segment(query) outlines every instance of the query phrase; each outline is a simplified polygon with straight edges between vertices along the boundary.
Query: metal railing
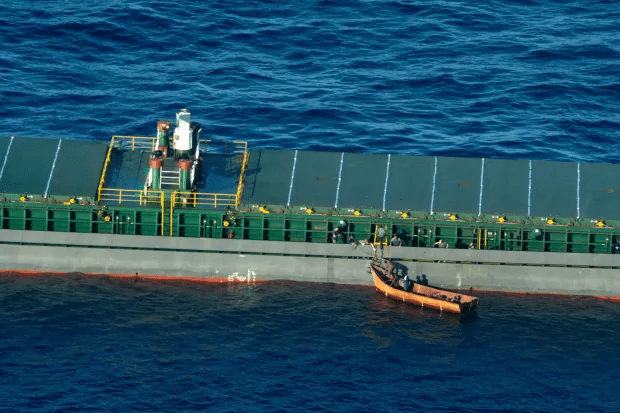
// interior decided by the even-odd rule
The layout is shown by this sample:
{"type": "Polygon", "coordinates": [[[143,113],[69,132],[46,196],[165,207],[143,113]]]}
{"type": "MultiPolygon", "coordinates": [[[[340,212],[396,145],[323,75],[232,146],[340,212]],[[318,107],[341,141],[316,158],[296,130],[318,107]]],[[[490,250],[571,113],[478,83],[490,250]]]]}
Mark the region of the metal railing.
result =
{"type": "Polygon", "coordinates": [[[173,232],[174,211],[177,205],[191,207],[211,207],[215,208],[220,207],[234,207],[236,202],[236,194],[230,194],[209,193],[191,192],[184,192],[176,191],[171,193],[170,198],[170,231],[169,235],[172,236],[173,232]]]}
{"type": "Polygon", "coordinates": [[[129,149],[132,151],[139,149],[145,149],[150,151],[154,151],[157,140],[157,137],[137,136],[112,136],[112,142],[117,144],[119,149],[129,149]]]}
{"type": "Polygon", "coordinates": [[[131,151],[135,151],[137,149],[143,149],[154,150],[156,141],[156,138],[152,137],[132,136],[113,136],[111,139],[106,156],[98,187],[98,200],[101,201],[101,193],[104,189],[105,179],[107,175],[107,170],[110,163],[112,151],[116,148],[120,150],[125,149],[131,149],[131,151]]]}
{"type": "Polygon", "coordinates": [[[164,192],[159,190],[138,190],[128,189],[106,188],[99,188],[98,195],[99,202],[112,202],[120,204],[118,205],[137,206],[159,206],[161,210],[161,235],[164,235],[165,199],[164,192]]]}
{"type": "Polygon", "coordinates": [[[249,153],[245,152],[243,155],[243,159],[239,177],[237,190],[235,202],[235,208],[238,208],[240,204],[244,186],[245,175],[249,158],[249,153]]]}

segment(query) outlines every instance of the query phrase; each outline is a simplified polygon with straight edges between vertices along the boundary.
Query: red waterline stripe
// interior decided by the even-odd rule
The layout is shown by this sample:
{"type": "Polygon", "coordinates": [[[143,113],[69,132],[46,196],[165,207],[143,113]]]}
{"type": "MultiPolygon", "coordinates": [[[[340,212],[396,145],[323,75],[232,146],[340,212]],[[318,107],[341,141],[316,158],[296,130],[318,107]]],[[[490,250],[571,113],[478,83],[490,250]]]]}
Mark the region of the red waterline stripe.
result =
{"type": "MultiPolygon", "coordinates": [[[[87,276],[100,277],[128,278],[158,281],[186,281],[211,284],[218,283],[226,283],[230,282],[237,283],[263,283],[271,280],[257,279],[250,281],[241,281],[237,279],[230,281],[226,278],[208,277],[170,276],[135,274],[114,274],[92,273],[70,273],[51,271],[13,270],[0,270],[0,275],[16,274],[22,276],[34,276],[46,274],[58,276],[72,274],[82,274],[87,276]]],[[[471,293],[479,292],[488,293],[498,293],[514,295],[558,296],[568,297],[581,296],[616,302],[620,302],[620,297],[616,296],[592,296],[580,294],[555,293],[535,292],[525,292],[501,290],[472,289],[455,290],[460,291],[465,291],[471,293]]],[[[368,288],[376,287],[369,283],[368,288]]]]}
{"type": "Polygon", "coordinates": [[[82,274],[87,276],[102,277],[141,279],[157,281],[186,281],[202,283],[227,283],[231,282],[236,283],[263,283],[270,280],[259,279],[255,279],[251,281],[242,281],[235,278],[231,279],[220,277],[200,277],[153,275],[141,274],[137,273],[133,274],[115,274],[93,273],[80,273],[82,272],[71,273],[52,271],[17,270],[0,270],[0,275],[16,274],[22,276],[27,276],[50,275],[59,276],[73,274],[82,274]]]}
{"type": "Polygon", "coordinates": [[[616,301],[620,302],[620,297],[616,296],[606,296],[596,295],[576,294],[563,293],[543,292],[525,292],[506,290],[499,290],[485,289],[481,288],[475,289],[454,289],[455,291],[459,291],[470,295],[477,292],[484,293],[498,294],[517,295],[523,295],[521,296],[530,295],[540,297],[540,296],[555,297],[575,297],[580,296],[585,297],[589,297],[602,300],[612,301],[616,302],[616,301]]]}

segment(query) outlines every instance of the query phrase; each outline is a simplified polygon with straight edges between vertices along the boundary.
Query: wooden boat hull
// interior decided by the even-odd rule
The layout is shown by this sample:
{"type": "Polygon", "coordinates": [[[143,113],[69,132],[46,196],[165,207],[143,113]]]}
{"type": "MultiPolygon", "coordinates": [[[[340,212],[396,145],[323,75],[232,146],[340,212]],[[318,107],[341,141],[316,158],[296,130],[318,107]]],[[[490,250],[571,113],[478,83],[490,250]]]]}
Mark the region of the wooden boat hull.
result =
{"type": "Polygon", "coordinates": [[[383,274],[379,268],[379,270],[373,265],[371,265],[371,271],[376,288],[387,296],[401,301],[406,302],[426,308],[431,308],[458,314],[468,313],[476,310],[479,302],[478,298],[450,292],[435,287],[425,286],[415,283],[411,292],[395,288],[389,285],[384,281],[383,274]],[[443,299],[435,298],[431,295],[441,295],[450,298],[460,296],[462,302],[454,302],[443,299]]]}

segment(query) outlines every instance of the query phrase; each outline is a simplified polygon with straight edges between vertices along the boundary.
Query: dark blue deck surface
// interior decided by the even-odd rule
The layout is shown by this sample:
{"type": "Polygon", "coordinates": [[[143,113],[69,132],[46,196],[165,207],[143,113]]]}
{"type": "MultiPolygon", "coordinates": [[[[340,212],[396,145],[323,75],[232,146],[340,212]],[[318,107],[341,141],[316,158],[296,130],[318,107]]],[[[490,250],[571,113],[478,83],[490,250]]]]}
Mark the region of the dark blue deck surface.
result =
{"type": "Polygon", "coordinates": [[[437,172],[435,182],[434,201],[431,212],[458,213],[478,213],[480,200],[481,166],[481,159],[469,158],[461,158],[441,157],[437,159],[437,172]]]}
{"type": "Polygon", "coordinates": [[[335,205],[341,155],[339,152],[317,152],[299,151],[295,168],[294,183],[292,190],[289,188],[291,195],[291,205],[335,205]]]}
{"type": "MultiPolygon", "coordinates": [[[[552,217],[577,217],[577,163],[533,161],[532,166],[531,216],[552,217]]],[[[582,182],[587,187],[590,183],[588,182],[582,182]]]]}
{"type": "Polygon", "coordinates": [[[392,155],[390,161],[390,166],[388,184],[386,196],[386,209],[408,211],[406,210],[421,211],[425,211],[429,209],[431,204],[433,189],[434,157],[425,157],[396,155],[392,155]]]}
{"type": "Polygon", "coordinates": [[[351,208],[405,211],[422,211],[440,213],[459,213],[550,217],[574,217],[600,219],[620,219],[620,212],[617,207],[620,196],[620,165],[492,159],[359,154],[352,153],[268,150],[252,151],[243,199],[247,204],[275,204],[305,207],[351,208]]]}
{"type": "Polygon", "coordinates": [[[7,138],[0,138],[0,173],[0,192],[10,194],[31,194],[53,196],[95,197],[108,145],[100,142],[82,141],[63,139],[7,138]]]}
{"type": "Polygon", "coordinates": [[[287,205],[288,197],[291,176],[294,160],[295,151],[265,150],[251,151],[245,179],[243,198],[246,203],[253,204],[268,204],[287,205]]]}
{"type": "Polygon", "coordinates": [[[618,219],[620,214],[619,210],[620,202],[620,165],[616,164],[601,164],[581,163],[580,168],[580,208],[581,216],[590,218],[603,219],[618,219]]]}

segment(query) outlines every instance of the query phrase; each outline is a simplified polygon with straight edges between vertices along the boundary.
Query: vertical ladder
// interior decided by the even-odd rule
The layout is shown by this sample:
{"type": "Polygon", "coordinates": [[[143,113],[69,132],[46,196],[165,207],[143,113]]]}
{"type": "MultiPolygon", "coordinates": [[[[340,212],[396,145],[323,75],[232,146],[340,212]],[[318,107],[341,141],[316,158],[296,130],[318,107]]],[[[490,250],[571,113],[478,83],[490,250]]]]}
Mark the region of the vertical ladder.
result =
{"type": "Polygon", "coordinates": [[[165,163],[163,167],[162,166],[160,181],[162,190],[170,190],[177,189],[180,185],[180,172],[178,167],[174,164],[170,165],[165,163]]]}

